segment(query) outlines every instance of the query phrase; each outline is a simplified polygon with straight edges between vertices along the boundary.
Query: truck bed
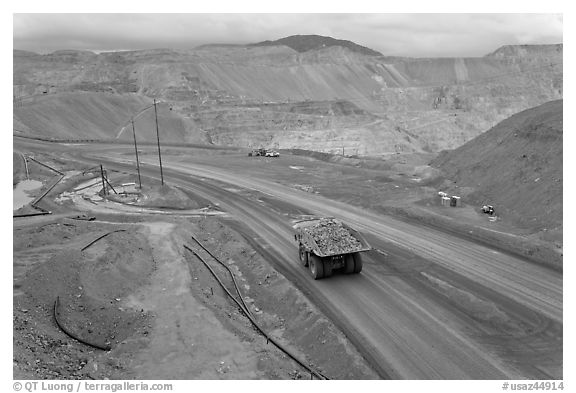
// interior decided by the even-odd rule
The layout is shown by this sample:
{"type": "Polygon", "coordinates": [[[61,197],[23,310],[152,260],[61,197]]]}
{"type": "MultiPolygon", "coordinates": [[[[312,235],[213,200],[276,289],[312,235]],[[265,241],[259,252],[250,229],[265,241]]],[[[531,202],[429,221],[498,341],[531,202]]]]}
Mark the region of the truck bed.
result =
{"type": "Polygon", "coordinates": [[[300,233],[300,242],[307,248],[312,251],[317,255],[321,257],[346,254],[370,250],[370,247],[364,238],[359,233],[343,223],[333,218],[322,218],[318,219],[312,219],[300,222],[294,225],[298,235],[300,233]]]}

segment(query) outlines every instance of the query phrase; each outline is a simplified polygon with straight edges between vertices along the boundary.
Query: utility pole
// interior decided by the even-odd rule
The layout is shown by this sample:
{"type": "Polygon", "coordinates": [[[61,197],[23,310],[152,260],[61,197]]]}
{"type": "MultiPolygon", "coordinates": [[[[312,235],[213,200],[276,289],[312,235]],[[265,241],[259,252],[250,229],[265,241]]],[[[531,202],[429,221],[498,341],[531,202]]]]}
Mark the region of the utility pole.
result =
{"type": "Polygon", "coordinates": [[[24,161],[26,173],[26,179],[29,180],[30,180],[29,176],[29,172],[26,156],[23,154],[21,154],[22,157],[24,161]]]}
{"type": "Polygon", "coordinates": [[[100,164],[101,177],[103,189],[103,194],[106,195],[107,193],[104,176],[104,172],[102,164],[100,164]]]}
{"type": "Polygon", "coordinates": [[[138,179],[139,183],[139,188],[142,189],[141,180],[140,170],[138,153],[136,137],[134,121],[133,117],[131,121],[132,122],[133,134],[134,140],[135,152],[137,164],[138,179]]]}
{"type": "Polygon", "coordinates": [[[161,158],[160,141],[159,136],[158,121],[157,114],[156,101],[154,98],[154,106],[156,125],[157,134],[158,150],[159,160],[161,179],[161,184],[164,185],[163,177],[162,162],[161,158]]]}

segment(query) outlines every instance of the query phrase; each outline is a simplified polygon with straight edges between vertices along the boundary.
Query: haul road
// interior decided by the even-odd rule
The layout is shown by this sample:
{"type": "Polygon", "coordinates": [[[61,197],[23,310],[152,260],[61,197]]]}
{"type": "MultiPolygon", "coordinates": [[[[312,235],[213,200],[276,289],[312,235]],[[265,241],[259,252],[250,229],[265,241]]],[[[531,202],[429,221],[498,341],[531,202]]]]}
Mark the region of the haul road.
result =
{"type": "MultiPolygon", "coordinates": [[[[261,248],[280,272],[302,289],[342,330],[384,378],[421,379],[474,379],[561,378],[562,343],[555,338],[562,335],[562,277],[559,273],[503,253],[496,253],[488,247],[432,230],[405,223],[315,195],[306,194],[261,178],[256,179],[233,170],[181,162],[168,156],[165,160],[165,175],[170,182],[208,198],[233,215],[248,236],[257,236],[257,241],[266,246],[261,248]],[[362,231],[376,250],[385,250],[388,256],[372,251],[364,253],[362,274],[337,275],[328,280],[314,281],[298,262],[298,246],[294,244],[294,230],[289,211],[280,212],[290,204],[315,215],[336,217],[362,231]],[[250,191],[246,194],[224,190],[223,183],[250,191]],[[494,309],[496,318],[483,319],[482,311],[494,309]],[[547,359],[545,364],[535,364],[534,358],[547,359]],[[264,195],[269,206],[262,202],[264,195]],[[526,340],[534,344],[527,347],[526,340]]],[[[74,153],[71,158],[104,163],[111,168],[133,171],[133,165],[122,163],[126,159],[106,147],[106,153],[74,153]]],[[[158,176],[152,159],[144,159],[143,175],[158,176]]]]}

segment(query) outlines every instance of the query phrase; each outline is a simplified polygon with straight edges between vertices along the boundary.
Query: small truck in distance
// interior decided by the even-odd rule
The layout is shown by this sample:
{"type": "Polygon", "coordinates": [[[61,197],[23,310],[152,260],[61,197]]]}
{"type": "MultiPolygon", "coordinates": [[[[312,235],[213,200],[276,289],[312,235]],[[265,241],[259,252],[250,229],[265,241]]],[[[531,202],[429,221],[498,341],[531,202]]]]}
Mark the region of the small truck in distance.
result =
{"type": "Polygon", "coordinates": [[[334,271],[339,270],[347,274],[356,274],[361,272],[363,265],[360,253],[372,249],[359,232],[340,221],[334,218],[310,218],[298,221],[294,224],[295,234],[295,239],[299,244],[299,253],[300,261],[303,266],[308,267],[313,278],[318,279],[330,277],[334,271]]]}

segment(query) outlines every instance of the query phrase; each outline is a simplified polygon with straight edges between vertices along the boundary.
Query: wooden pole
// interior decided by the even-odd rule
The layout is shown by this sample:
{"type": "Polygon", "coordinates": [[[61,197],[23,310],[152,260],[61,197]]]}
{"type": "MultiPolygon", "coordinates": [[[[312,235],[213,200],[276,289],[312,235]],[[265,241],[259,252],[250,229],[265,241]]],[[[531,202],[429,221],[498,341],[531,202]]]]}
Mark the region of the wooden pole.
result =
{"type": "Polygon", "coordinates": [[[156,101],[154,98],[154,104],[155,116],[156,124],[157,136],[158,150],[159,160],[161,179],[161,184],[164,185],[163,177],[163,173],[161,155],[160,143],[159,134],[158,121],[157,114],[156,101]]]}
{"type": "Polygon", "coordinates": [[[26,178],[27,180],[31,179],[29,177],[29,168],[28,170],[27,160],[24,154],[21,154],[22,158],[23,158],[25,167],[26,174],[26,178]]]}
{"type": "Polygon", "coordinates": [[[114,188],[108,180],[107,178],[106,171],[105,173],[106,177],[105,178],[106,182],[110,188],[114,191],[115,194],[118,194],[114,188]]]}
{"type": "Polygon", "coordinates": [[[101,163],[100,166],[101,175],[103,190],[103,194],[106,195],[106,188],[104,176],[104,173],[103,168],[101,163]]]}
{"type": "Polygon", "coordinates": [[[135,130],[134,119],[132,119],[132,123],[134,142],[135,151],[137,166],[138,178],[139,184],[139,188],[142,189],[141,178],[140,172],[139,159],[137,146],[136,135],[135,130]]]}

